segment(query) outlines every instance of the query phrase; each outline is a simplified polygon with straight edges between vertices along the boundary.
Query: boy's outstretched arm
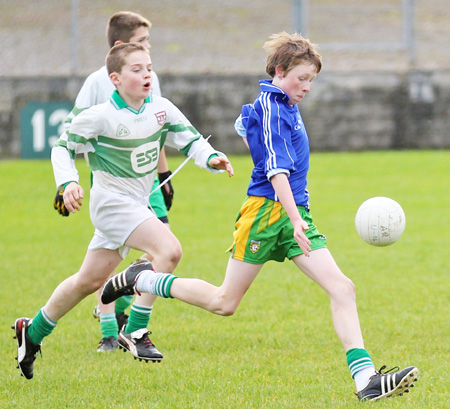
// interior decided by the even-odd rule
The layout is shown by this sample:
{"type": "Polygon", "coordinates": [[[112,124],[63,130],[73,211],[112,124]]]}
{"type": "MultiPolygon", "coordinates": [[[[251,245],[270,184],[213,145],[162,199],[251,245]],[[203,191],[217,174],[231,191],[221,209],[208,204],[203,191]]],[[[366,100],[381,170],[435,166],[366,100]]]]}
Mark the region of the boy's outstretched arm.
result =
{"type": "Polygon", "coordinates": [[[234,171],[232,166],[230,162],[227,157],[217,156],[215,156],[210,159],[208,163],[209,166],[218,170],[226,170],[228,173],[230,178],[234,175],[234,171]]]}

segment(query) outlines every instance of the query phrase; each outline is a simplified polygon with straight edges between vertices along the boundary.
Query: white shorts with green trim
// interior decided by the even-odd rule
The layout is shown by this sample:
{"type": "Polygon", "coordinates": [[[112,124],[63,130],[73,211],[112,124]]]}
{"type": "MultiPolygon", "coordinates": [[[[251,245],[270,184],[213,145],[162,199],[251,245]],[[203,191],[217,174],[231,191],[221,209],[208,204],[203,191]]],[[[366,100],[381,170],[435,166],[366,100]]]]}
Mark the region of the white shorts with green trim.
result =
{"type": "Polygon", "coordinates": [[[88,248],[90,250],[102,249],[119,250],[119,254],[124,259],[131,249],[124,245],[129,236],[138,226],[151,217],[156,217],[154,213],[147,207],[148,202],[146,197],[141,198],[94,188],[92,188],[90,194],[90,214],[91,220],[95,228],[94,236],[91,241],[88,248]]]}

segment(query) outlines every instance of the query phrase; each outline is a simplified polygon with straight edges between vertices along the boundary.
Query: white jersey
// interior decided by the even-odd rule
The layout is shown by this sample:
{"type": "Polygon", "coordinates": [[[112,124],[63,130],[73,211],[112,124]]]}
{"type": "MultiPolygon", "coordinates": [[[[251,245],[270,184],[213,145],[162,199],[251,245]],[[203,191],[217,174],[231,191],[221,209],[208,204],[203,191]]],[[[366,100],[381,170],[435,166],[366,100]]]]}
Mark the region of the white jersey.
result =
{"type": "MultiPolygon", "coordinates": [[[[76,98],[74,107],[68,116],[65,122],[65,129],[68,130],[74,117],[84,110],[94,105],[95,105],[107,102],[109,98],[116,89],[108,74],[106,66],[103,67],[89,75],[86,79],[76,98]]],[[[159,80],[156,73],[152,71],[152,94],[154,95],[161,96],[161,92],[159,80]]]]}
{"type": "Polygon", "coordinates": [[[155,177],[160,150],[164,144],[175,148],[186,155],[192,154],[197,165],[214,173],[224,172],[208,167],[208,161],[211,155],[226,156],[222,153],[217,151],[204,139],[175,105],[163,97],[150,94],[139,111],[129,107],[115,90],[108,102],[88,108],[74,118],[68,131],[61,136],[52,152],[52,162],[57,186],[60,187],[68,181],[79,181],[74,159],[78,153],[87,153],[93,174],[93,188],[139,197],[148,197],[155,177]],[[69,151],[71,159],[66,155],[69,151]]]}

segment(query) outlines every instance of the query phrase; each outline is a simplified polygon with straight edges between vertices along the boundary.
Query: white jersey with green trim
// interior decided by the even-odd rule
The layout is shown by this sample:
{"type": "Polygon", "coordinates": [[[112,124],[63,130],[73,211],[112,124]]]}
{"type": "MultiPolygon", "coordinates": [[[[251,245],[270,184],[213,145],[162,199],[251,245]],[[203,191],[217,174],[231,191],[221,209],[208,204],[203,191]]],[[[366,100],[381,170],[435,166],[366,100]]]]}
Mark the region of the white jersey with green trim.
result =
{"type": "Polygon", "coordinates": [[[187,155],[193,154],[196,165],[213,173],[223,173],[208,166],[208,158],[214,154],[226,156],[222,153],[217,151],[205,140],[176,106],[165,98],[154,95],[148,97],[139,111],[129,107],[115,90],[109,101],[85,110],[75,117],[68,132],[61,135],[52,152],[52,162],[56,183],[59,188],[69,181],[79,181],[74,159],[77,154],[88,153],[90,166],[93,172],[93,187],[132,196],[145,197],[149,195],[156,173],[160,150],[164,144],[175,148],[187,155]],[[68,158],[67,150],[72,158],[68,158]]]}
{"type": "MultiPolygon", "coordinates": [[[[74,106],[72,110],[69,114],[65,122],[65,129],[68,130],[74,117],[84,110],[94,105],[95,105],[107,102],[109,98],[116,89],[108,74],[106,66],[103,67],[89,75],[86,79],[76,98],[74,106]]],[[[152,94],[154,95],[161,96],[161,92],[159,79],[156,73],[152,71],[152,94]]]]}

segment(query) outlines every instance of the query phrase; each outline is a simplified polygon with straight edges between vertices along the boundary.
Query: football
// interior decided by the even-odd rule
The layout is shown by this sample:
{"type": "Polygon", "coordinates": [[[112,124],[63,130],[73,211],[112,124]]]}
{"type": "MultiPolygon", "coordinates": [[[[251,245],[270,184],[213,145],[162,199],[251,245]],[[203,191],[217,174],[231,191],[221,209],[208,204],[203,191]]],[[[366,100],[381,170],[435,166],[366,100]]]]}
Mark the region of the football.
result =
{"type": "Polygon", "coordinates": [[[363,241],[371,245],[381,247],[390,245],[396,242],[401,236],[405,228],[405,215],[401,206],[395,200],[385,197],[374,197],[363,202],[356,213],[355,224],[357,232],[363,241]]]}

